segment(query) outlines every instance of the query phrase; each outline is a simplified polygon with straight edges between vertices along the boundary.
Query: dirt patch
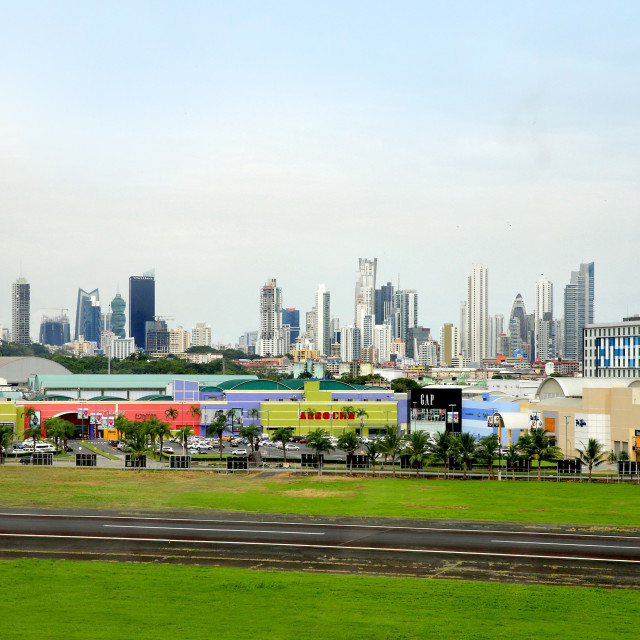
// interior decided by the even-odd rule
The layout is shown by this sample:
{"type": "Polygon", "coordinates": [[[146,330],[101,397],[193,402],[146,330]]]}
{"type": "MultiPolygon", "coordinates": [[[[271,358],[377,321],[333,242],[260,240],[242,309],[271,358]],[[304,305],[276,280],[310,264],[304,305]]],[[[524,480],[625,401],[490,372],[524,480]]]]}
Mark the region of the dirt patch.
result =
{"type": "Polygon", "coordinates": [[[305,489],[301,490],[295,490],[283,492],[278,492],[278,495],[289,497],[318,498],[331,497],[356,497],[359,495],[355,492],[345,491],[333,491],[317,489],[305,489]]]}
{"type": "Polygon", "coordinates": [[[547,510],[540,508],[533,508],[529,509],[520,509],[521,512],[544,512],[547,510]]]}
{"type": "Polygon", "coordinates": [[[410,503],[402,503],[402,506],[414,508],[444,509],[453,510],[466,510],[470,508],[468,506],[452,505],[430,505],[410,503]]]}

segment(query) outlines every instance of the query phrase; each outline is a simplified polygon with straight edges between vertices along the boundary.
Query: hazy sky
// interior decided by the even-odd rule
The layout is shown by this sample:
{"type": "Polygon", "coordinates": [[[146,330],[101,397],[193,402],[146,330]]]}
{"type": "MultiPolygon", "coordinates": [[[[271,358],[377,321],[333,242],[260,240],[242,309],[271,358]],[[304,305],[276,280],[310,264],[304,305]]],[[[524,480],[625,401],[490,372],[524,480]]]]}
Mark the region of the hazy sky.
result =
{"type": "Polygon", "coordinates": [[[507,313],[518,291],[532,310],[535,279],[542,272],[555,283],[555,316],[562,317],[562,289],[581,262],[595,261],[596,321],[611,321],[640,310],[637,287],[640,195],[639,6],[636,2],[348,2],[158,2],[32,2],[0,1],[0,210],[2,214],[1,325],[11,326],[10,285],[21,272],[31,283],[32,311],[66,307],[74,320],[77,289],[99,288],[103,302],[110,301],[118,288],[128,300],[128,276],[156,267],[157,312],[190,329],[198,319],[212,324],[214,340],[235,342],[240,332],[257,328],[259,289],[272,276],[282,285],[284,305],[310,310],[316,285],[324,282],[331,293],[332,314],[352,323],[357,257],[378,257],[378,283],[389,280],[420,292],[420,322],[436,331],[443,322],[456,322],[473,261],[489,268],[489,313],[507,313]]]}

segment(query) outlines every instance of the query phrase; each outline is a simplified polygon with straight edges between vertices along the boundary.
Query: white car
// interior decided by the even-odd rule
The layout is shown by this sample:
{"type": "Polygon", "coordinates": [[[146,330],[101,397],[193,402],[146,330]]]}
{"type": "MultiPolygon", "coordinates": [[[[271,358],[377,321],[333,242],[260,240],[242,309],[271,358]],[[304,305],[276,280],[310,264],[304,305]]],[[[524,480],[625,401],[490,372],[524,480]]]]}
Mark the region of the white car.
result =
{"type": "Polygon", "coordinates": [[[200,453],[198,449],[193,448],[189,448],[188,450],[188,454],[191,455],[197,455],[200,453]]]}
{"type": "Polygon", "coordinates": [[[239,456],[247,456],[248,454],[247,450],[245,449],[235,449],[232,453],[232,455],[239,456]]]}
{"type": "Polygon", "coordinates": [[[297,445],[292,443],[287,443],[284,448],[288,451],[291,450],[299,451],[300,449],[301,448],[297,445]]]}

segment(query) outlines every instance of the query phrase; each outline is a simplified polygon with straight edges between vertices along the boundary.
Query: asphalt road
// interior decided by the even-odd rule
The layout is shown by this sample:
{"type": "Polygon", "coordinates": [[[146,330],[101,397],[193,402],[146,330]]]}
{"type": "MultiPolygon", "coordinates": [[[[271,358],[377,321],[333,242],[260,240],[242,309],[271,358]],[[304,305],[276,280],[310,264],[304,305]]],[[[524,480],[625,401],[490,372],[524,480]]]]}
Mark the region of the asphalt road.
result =
{"type": "Polygon", "coordinates": [[[640,584],[640,532],[602,533],[547,527],[490,523],[325,519],[245,514],[217,514],[210,517],[68,512],[52,513],[30,509],[26,510],[2,508],[0,514],[0,557],[33,556],[176,562],[303,570],[408,575],[565,584],[583,584],[637,588],[640,584]]]}

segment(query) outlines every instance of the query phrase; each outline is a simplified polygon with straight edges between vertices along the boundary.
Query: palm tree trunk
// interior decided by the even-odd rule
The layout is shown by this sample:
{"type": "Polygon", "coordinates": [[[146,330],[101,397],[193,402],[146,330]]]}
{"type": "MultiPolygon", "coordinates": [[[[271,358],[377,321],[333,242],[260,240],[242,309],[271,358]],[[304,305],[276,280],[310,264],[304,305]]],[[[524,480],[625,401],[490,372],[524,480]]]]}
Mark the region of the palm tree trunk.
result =
{"type": "Polygon", "coordinates": [[[539,458],[538,463],[538,481],[542,480],[541,479],[541,461],[539,458]]]}
{"type": "Polygon", "coordinates": [[[393,455],[392,458],[392,477],[396,478],[395,461],[395,455],[393,455]]]}

